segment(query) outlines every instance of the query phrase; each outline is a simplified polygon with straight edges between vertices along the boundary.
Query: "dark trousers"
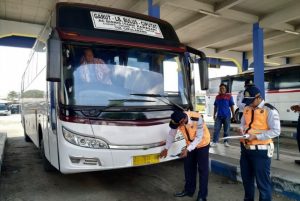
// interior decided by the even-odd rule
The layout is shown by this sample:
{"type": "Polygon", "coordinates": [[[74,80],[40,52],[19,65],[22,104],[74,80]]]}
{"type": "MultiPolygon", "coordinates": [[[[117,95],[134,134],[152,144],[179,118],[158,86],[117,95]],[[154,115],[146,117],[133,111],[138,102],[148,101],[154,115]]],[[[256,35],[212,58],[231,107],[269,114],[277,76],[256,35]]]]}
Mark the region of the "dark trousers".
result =
{"type": "MultiPolygon", "coordinates": [[[[230,116],[228,117],[223,117],[217,116],[216,121],[215,119],[214,130],[213,142],[216,143],[218,142],[219,138],[220,131],[222,127],[223,124],[224,133],[224,137],[227,137],[229,132],[230,124],[230,118],[231,120],[230,116]]],[[[224,140],[224,142],[226,142],[229,140],[224,140]]]]}
{"type": "Polygon", "coordinates": [[[259,201],[272,201],[272,187],[270,175],[271,158],[269,158],[267,154],[268,150],[249,150],[245,149],[244,145],[241,143],[241,155],[240,162],[241,174],[245,193],[244,197],[244,201],[254,201],[255,190],[254,181],[255,179],[256,181],[259,192],[259,201]]]}
{"type": "Polygon", "coordinates": [[[196,188],[197,166],[198,167],[199,177],[199,190],[198,197],[201,198],[206,199],[208,192],[208,185],[209,163],[209,145],[206,146],[201,148],[197,148],[194,150],[188,153],[187,157],[184,160],[185,182],[185,191],[186,191],[192,194],[195,192],[196,188]]]}
{"type": "Polygon", "coordinates": [[[299,115],[297,127],[297,137],[296,135],[298,147],[300,153],[300,115],[299,115]]]}

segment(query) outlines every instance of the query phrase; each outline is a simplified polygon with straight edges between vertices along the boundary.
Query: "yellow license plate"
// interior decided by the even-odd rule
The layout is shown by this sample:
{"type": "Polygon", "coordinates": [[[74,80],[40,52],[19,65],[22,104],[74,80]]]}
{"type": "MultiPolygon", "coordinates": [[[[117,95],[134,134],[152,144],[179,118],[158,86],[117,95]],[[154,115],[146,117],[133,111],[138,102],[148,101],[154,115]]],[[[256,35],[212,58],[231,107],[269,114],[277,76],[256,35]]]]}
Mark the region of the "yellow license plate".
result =
{"type": "Polygon", "coordinates": [[[152,154],[148,155],[143,155],[137,156],[133,156],[133,164],[134,166],[145,165],[157,163],[159,163],[159,154],[152,154]]]}

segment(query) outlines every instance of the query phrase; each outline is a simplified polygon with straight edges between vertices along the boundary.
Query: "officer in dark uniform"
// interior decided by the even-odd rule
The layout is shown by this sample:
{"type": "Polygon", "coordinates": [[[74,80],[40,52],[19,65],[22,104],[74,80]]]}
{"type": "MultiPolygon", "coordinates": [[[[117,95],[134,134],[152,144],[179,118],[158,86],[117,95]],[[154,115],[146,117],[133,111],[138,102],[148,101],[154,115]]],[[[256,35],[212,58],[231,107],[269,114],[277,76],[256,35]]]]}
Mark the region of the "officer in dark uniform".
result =
{"type": "Polygon", "coordinates": [[[185,182],[185,186],[183,191],[175,194],[176,197],[182,197],[187,196],[192,197],[196,189],[196,183],[197,167],[199,172],[199,191],[197,201],[207,201],[208,187],[209,161],[209,153],[210,135],[209,131],[204,122],[202,118],[198,112],[191,112],[175,111],[171,116],[171,120],[169,125],[171,129],[170,129],[168,137],[167,137],[165,149],[161,152],[160,157],[166,157],[168,153],[168,149],[171,147],[177,132],[181,132],[186,141],[186,147],[181,151],[180,157],[185,159],[184,160],[185,182]]]}
{"type": "Polygon", "coordinates": [[[241,133],[250,135],[246,140],[241,140],[241,155],[240,160],[241,174],[245,193],[244,197],[244,201],[254,201],[254,197],[255,187],[254,183],[255,179],[259,192],[259,201],[272,201],[272,185],[270,175],[271,158],[274,150],[274,145],[272,139],[280,135],[280,121],[278,111],[272,105],[265,103],[258,88],[254,86],[252,86],[245,89],[243,102],[246,106],[241,120],[241,133]]]}

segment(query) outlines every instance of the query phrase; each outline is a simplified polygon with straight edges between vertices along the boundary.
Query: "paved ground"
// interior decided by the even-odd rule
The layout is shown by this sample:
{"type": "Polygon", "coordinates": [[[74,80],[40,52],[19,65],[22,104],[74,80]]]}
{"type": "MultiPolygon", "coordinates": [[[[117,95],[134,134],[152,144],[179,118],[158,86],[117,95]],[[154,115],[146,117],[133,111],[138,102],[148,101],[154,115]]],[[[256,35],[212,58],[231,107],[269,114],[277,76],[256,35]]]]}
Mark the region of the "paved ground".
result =
{"type": "MultiPolygon", "coordinates": [[[[180,160],[163,164],[143,167],[101,172],[64,175],[58,172],[47,173],[43,171],[41,158],[37,149],[30,143],[26,143],[23,139],[19,114],[6,117],[0,116],[0,131],[7,131],[8,137],[4,159],[4,163],[0,179],[0,201],[7,201],[78,201],[161,201],[169,201],[174,200],[183,201],[196,200],[189,198],[174,198],[172,194],[177,190],[181,190],[184,183],[183,172],[183,164],[180,160]]],[[[243,189],[241,184],[230,181],[226,178],[211,174],[209,185],[209,201],[241,201],[243,196],[243,189]]],[[[288,199],[274,194],[274,201],[283,201],[288,199]]]]}

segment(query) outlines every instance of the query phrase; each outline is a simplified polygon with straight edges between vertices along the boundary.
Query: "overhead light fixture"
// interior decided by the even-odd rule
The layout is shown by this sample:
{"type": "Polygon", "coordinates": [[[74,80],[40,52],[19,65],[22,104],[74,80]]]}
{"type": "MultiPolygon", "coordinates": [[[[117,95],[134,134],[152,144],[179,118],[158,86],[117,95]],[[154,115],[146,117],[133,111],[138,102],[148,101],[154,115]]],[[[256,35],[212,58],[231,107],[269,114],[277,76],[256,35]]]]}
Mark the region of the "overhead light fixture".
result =
{"type": "Polygon", "coordinates": [[[284,32],[287,33],[297,35],[299,35],[300,33],[296,31],[285,30],[284,32]]]}
{"type": "Polygon", "coordinates": [[[204,14],[216,17],[220,17],[220,14],[213,12],[208,11],[200,9],[199,8],[198,12],[204,14]]]}

